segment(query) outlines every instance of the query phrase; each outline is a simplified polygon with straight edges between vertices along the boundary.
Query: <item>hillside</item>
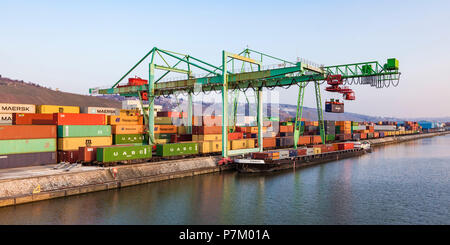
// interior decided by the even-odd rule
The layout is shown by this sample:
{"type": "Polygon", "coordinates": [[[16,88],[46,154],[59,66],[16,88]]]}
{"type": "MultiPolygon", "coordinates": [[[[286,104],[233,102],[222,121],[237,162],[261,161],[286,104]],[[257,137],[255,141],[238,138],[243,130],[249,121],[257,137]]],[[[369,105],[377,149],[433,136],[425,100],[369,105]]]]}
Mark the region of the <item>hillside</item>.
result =
{"type": "Polygon", "coordinates": [[[121,103],[120,101],[108,99],[70,93],[58,91],[43,87],[37,84],[30,83],[26,83],[22,81],[14,80],[7,78],[0,77],[0,103],[38,104],[62,105],[73,106],[77,106],[84,107],[91,106],[106,107],[121,108],[121,103]]]}

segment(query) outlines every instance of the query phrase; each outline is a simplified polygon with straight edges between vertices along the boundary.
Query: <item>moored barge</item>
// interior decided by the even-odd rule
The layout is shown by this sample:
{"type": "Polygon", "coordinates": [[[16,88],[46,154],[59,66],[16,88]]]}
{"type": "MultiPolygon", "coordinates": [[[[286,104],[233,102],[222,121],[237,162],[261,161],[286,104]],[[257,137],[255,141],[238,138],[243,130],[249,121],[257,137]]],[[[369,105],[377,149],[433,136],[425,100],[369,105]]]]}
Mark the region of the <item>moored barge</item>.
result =
{"type": "Polygon", "coordinates": [[[316,154],[297,156],[290,157],[282,159],[273,160],[269,159],[260,160],[250,159],[235,159],[236,167],[237,171],[241,173],[249,173],[270,172],[288,169],[304,167],[327,162],[334,161],[342,159],[349,158],[362,155],[371,151],[370,145],[366,144],[362,144],[361,147],[345,150],[333,151],[316,154]]]}

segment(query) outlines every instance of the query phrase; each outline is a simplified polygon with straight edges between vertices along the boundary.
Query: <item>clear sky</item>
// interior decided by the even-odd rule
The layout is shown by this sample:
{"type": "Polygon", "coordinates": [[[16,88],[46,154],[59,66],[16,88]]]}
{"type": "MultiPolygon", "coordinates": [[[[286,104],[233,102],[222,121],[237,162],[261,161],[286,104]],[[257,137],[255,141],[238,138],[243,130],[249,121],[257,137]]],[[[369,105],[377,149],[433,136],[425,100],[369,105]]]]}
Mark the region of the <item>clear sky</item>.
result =
{"type": "MultiPolygon", "coordinates": [[[[221,51],[238,52],[247,47],[295,62],[296,57],[302,57],[321,64],[330,65],[377,60],[384,63],[387,58],[395,57],[399,59],[402,74],[400,84],[397,88],[377,89],[370,87],[354,86],[357,100],[346,103],[346,111],[371,115],[406,117],[429,116],[433,117],[450,116],[450,67],[450,1],[341,1],[231,1],[132,1],[8,1],[0,0],[0,75],[7,77],[40,83],[45,86],[71,92],[87,94],[88,88],[104,85],[111,85],[154,46],[165,49],[187,53],[217,65],[221,64],[221,51]]],[[[298,89],[280,91],[280,102],[296,104],[298,89]]],[[[315,107],[314,93],[311,85],[304,100],[306,106],[315,107]]]]}

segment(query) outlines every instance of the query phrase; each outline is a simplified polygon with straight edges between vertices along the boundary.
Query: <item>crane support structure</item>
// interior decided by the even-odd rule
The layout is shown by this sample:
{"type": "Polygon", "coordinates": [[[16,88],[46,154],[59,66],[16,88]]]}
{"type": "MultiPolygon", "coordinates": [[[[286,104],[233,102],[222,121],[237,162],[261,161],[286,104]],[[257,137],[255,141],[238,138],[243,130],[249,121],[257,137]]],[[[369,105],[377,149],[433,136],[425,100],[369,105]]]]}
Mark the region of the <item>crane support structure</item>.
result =
{"type": "MultiPolygon", "coordinates": [[[[394,58],[388,59],[386,64],[382,65],[377,61],[328,66],[316,65],[306,61],[292,62],[246,48],[238,54],[222,51],[222,63],[219,67],[189,55],[161,49],[154,47],[117,81],[111,87],[102,89],[98,88],[92,88],[88,91],[92,94],[116,94],[128,97],[138,97],[142,103],[144,99],[141,93],[148,92],[148,111],[144,113],[145,123],[150,144],[155,144],[154,131],[154,99],[159,96],[168,96],[179,92],[188,94],[188,109],[187,132],[192,132],[193,100],[192,96],[196,93],[214,91],[221,91],[222,97],[222,156],[225,157],[253,152],[263,151],[263,102],[262,93],[264,88],[299,86],[299,90],[294,131],[294,147],[297,147],[298,137],[303,133],[301,125],[305,88],[310,82],[314,84],[321,140],[326,144],[320,86],[330,75],[340,75],[345,84],[353,84],[368,85],[379,88],[398,85],[400,74],[398,66],[398,60],[394,58]],[[247,91],[250,87],[256,92],[257,111],[258,143],[258,148],[238,150],[228,150],[229,114],[229,90],[247,91]],[[148,60],[148,84],[136,85],[118,85],[146,60],[148,60]],[[263,68],[263,60],[274,60],[282,63],[275,67],[263,68]],[[186,78],[173,79],[169,81],[163,81],[169,73],[175,73],[184,74],[186,78]],[[193,75],[193,69],[208,73],[205,75],[197,76],[193,75]],[[242,63],[242,67],[239,72],[236,72],[235,63],[242,63]],[[156,71],[164,72],[156,78],[156,71]],[[251,58],[251,54],[256,55],[257,59],[251,58]],[[246,70],[247,65],[250,69],[246,70]]],[[[237,95],[232,112],[236,113],[237,95]]],[[[236,124],[236,114],[231,121],[236,124]]]]}

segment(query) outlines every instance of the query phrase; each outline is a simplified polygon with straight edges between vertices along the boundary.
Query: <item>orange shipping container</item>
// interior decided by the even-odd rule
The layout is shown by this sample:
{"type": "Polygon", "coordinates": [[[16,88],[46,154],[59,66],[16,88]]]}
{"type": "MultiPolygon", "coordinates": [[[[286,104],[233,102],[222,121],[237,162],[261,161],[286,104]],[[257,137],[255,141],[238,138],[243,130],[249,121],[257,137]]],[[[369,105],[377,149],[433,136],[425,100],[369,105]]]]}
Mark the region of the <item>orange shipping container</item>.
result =
{"type": "Polygon", "coordinates": [[[315,136],[311,136],[311,143],[313,144],[317,144],[322,143],[322,141],[321,136],[313,135],[315,136]]]}
{"type": "Polygon", "coordinates": [[[121,115],[119,116],[108,116],[108,125],[142,125],[143,123],[143,116],[129,116],[121,115]]]}
{"type": "Polygon", "coordinates": [[[192,133],[195,134],[221,134],[222,132],[222,126],[193,126],[192,133]]]}
{"type": "Polygon", "coordinates": [[[274,137],[270,137],[272,138],[263,138],[263,148],[271,148],[276,147],[276,138],[274,137]]]}
{"type": "Polygon", "coordinates": [[[280,126],[280,127],[279,131],[282,132],[293,132],[294,130],[294,129],[293,125],[288,125],[290,126],[280,126]]]}
{"type": "Polygon", "coordinates": [[[177,131],[177,129],[175,125],[155,125],[154,128],[154,132],[155,134],[160,133],[176,133],[177,131]]]}
{"type": "Polygon", "coordinates": [[[0,140],[26,139],[31,139],[52,138],[57,138],[56,125],[6,125],[4,126],[0,126],[0,140]]]}
{"type": "Polygon", "coordinates": [[[112,134],[144,134],[144,125],[113,125],[111,126],[112,132],[112,134]]]}
{"type": "Polygon", "coordinates": [[[311,137],[309,136],[299,136],[298,145],[306,145],[311,144],[311,137]]]}

